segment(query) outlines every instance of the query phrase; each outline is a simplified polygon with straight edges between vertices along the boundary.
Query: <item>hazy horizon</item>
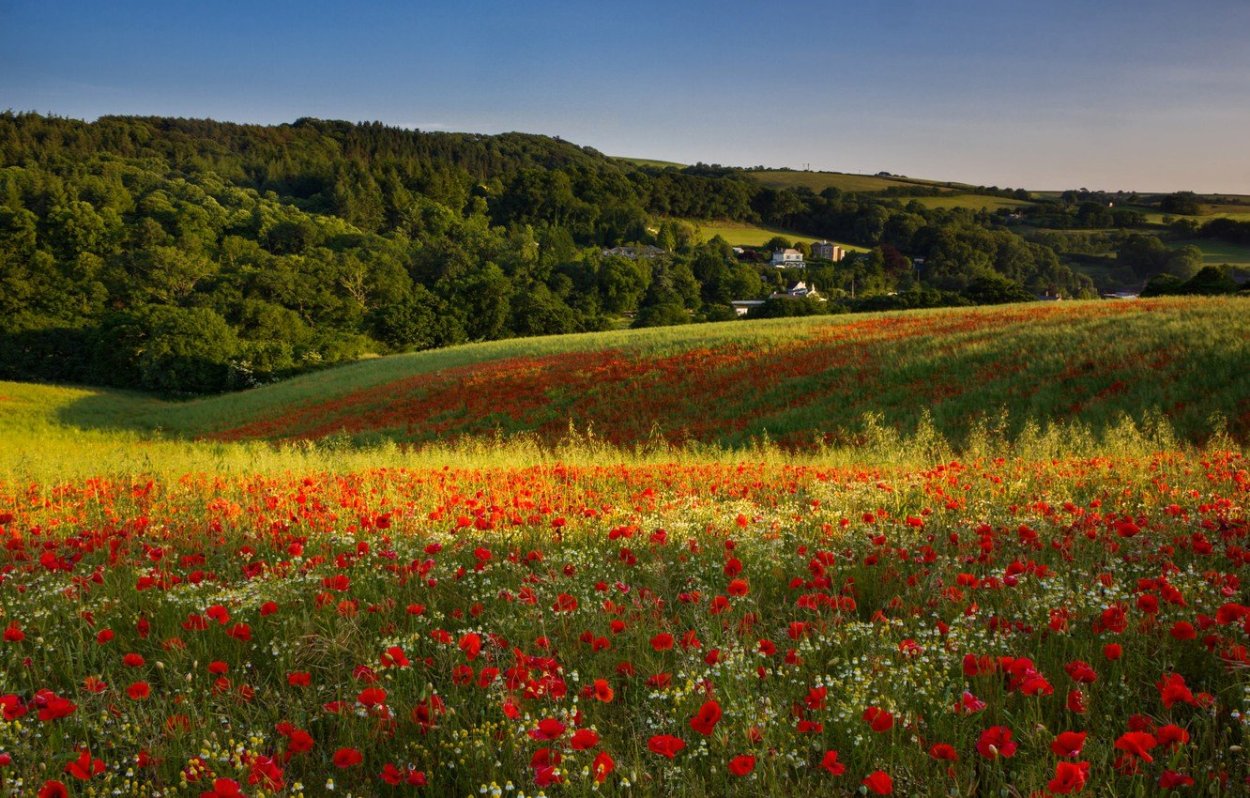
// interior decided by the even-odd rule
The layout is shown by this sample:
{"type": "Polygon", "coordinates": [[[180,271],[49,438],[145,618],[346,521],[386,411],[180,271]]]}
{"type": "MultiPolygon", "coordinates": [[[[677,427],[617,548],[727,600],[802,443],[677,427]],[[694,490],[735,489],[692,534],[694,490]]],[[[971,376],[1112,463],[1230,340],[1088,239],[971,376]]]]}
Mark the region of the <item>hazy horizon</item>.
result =
{"type": "Polygon", "coordinates": [[[1243,41],[1250,24],[1250,4],[1218,0],[1181,7],[1164,2],[1053,3],[1044,8],[1007,7],[978,0],[937,7],[913,0],[864,4],[801,2],[688,2],[672,8],[651,2],[594,6],[551,0],[524,5],[482,2],[463,5],[385,3],[354,8],[319,2],[174,8],[147,1],[125,4],[9,2],[0,8],[0,107],[85,119],[106,115],[157,115],[276,125],[303,117],[381,122],[402,127],[492,134],[514,130],[556,136],[612,155],[675,161],[865,173],[884,171],[921,178],[1036,190],[1089,189],[1250,194],[1250,151],[1242,143],[1250,122],[1250,50],[1243,41]]]}

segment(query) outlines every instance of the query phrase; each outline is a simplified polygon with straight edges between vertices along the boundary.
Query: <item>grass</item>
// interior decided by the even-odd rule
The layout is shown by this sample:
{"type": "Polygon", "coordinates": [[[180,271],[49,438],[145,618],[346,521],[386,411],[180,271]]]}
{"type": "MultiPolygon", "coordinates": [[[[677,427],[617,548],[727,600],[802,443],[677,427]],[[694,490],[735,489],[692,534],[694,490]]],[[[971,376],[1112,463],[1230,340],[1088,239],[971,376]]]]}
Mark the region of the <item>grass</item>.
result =
{"type": "Polygon", "coordinates": [[[970,194],[949,194],[944,196],[908,198],[907,201],[914,199],[926,208],[985,210],[992,212],[1003,209],[1017,209],[1031,206],[1035,203],[1016,199],[1001,197],[970,194]]]}
{"type": "MultiPolygon", "coordinates": [[[[779,228],[727,220],[705,220],[683,219],[683,221],[694,226],[697,230],[700,241],[707,241],[719,235],[729,243],[735,246],[760,247],[776,236],[780,236],[791,241],[816,241],[812,236],[779,228]]],[[[845,243],[838,243],[844,250],[854,252],[868,252],[867,248],[845,243]]]]}
{"type": "Polygon", "coordinates": [[[621,161],[643,167],[668,168],[684,168],[686,164],[675,162],[662,160],[621,156],[612,156],[616,160],[621,161]]]}
{"type": "Polygon", "coordinates": [[[876,193],[892,187],[935,186],[947,188],[947,184],[917,179],[831,172],[791,171],[783,170],[750,171],[748,174],[769,188],[779,189],[790,188],[806,188],[817,194],[828,188],[835,188],[843,192],[866,193],[876,193]]]}
{"type": "Polygon", "coordinates": [[[712,458],[777,443],[787,452],[838,458],[886,432],[904,438],[928,432],[959,450],[992,431],[1004,447],[1021,436],[1054,434],[1087,441],[1089,450],[1127,420],[1197,443],[1224,428],[1242,442],[1250,435],[1250,328],[1244,299],[1176,299],[1124,303],[1082,302],[744,322],[493,342],[364,361],[240,393],[176,403],[107,390],[0,383],[0,474],[157,468],[239,472],[266,462],[265,469],[310,468],[338,458],[348,467],[370,462],[403,463],[414,445],[430,458],[472,463],[499,458],[499,444],[518,462],[532,462],[564,447],[571,459],[601,458],[606,450],[644,459],[688,446],[712,458]]]}
{"type": "Polygon", "coordinates": [[[1211,795],[1250,779],[1246,757],[1250,665],[1245,646],[1246,433],[1250,415],[1250,324],[1244,299],[1171,299],[1128,303],[1064,303],[736,323],[497,342],[361,362],[243,393],[176,404],[118,391],[0,382],[0,793],[92,795],[478,795],[779,796],[884,792],[909,796],[1042,795],[1065,766],[1051,749],[1061,731],[1080,731],[1082,795],[1145,795],[1163,778],[1194,777],[1211,795]],[[1155,748],[1154,757],[1125,758],[1126,742],[1155,748]],[[251,437],[294,430],[308,439],[272,442],[251,437]]]}
{"type": "Polygon", "coordinates": [[[1227,265],[1246,267],[1250,266],[1250,245],[1242,245],[1215,239],[1199,238],[1195,239],[1168,241],[1169,246],[1176,247],[1191,244],[1202,250],[1204,263],[1208,265],[1227,265]]]}

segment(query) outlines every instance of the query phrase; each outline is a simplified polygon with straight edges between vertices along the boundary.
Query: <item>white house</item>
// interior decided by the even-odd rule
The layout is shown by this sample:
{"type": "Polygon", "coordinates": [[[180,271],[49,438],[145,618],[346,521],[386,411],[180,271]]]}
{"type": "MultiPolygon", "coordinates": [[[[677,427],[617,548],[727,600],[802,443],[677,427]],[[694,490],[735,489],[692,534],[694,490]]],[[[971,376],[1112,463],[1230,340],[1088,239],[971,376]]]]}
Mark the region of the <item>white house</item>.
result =
{"type": "Polygon", "coordinates": [[[802,253],[799,250],[791,248],[773,251],[771,261],[771,265],[777,268],[804,268],[805,264],[802,253]]]}
{"type": "Polygon", "coordinates": [[[809,298],[821,301],[826,301],[818,292],[814,287],[809,288],[804,281],[795,282],[786,292],[774,292],[770,295],[770,299],[794,299],[809,298]]]}

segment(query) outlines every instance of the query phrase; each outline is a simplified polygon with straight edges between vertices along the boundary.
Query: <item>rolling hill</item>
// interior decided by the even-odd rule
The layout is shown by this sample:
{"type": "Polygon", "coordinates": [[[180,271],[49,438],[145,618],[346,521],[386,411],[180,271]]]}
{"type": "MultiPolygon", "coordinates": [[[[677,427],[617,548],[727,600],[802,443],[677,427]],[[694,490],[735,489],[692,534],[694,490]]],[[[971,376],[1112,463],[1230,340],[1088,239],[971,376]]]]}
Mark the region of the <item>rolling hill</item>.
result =
{"type": "Polygon", "coordinates": [[[1106,435],[1127,417],[1138,426],[1167,426],[1183,441],[1200,442],[1223,424],[1237,441],[1250,439],[1250,322],[1244,300],[1173,298],[1132,302],[1073,302],[749,322],[498,341],[361,361],[244,392],[184,402],[168,402],[125,392],[0,383],[0,428],[8,444],[0,460],[39,456],[51,432],[122,436],[122,441],[200,439],[206,447],[251,440],[288,441],[332,438],[344,443],[448,444],[525,437],[548,446],[575,432],[618,447],[693,444],[738,448],[766,438],[791,450],[858,445],[880,431],[906,436],[930,429],[958,446],[989,432],[1016,439],[1031,426],[1071,429],[1076,434],[1106,435]]]}

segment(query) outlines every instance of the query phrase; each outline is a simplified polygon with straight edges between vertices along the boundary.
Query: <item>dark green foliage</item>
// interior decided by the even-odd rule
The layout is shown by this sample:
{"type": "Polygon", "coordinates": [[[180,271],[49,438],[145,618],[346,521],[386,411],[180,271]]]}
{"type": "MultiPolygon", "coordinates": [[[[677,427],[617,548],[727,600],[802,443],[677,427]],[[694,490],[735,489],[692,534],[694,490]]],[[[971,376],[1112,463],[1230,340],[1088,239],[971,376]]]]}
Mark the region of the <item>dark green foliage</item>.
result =
{"type": "Polygon", "coordinates": [[[1223,295],[1237,293],[1241,287],[1233,278],[1228,267],[1206,266],[1186,281],[1173,274],[1159,274],[1149,280],[1142,292],[1142,296],[1181,295],[1223,295]]]}
{"type": "MultiPolygon", "coordinates": [[[[869,259],[815,266],[807,279],[823,292],[872,297],[918,287],[973,292],[987,302],[1045,292],[1074,296],[1087,295],[1091,285],[1058,261],[1052,249],[998,228],[990,214],[925,208],[902,192],[875,196],[764,187],[738,169],[701,164],[683,169],[636,166],[557,139],[516,133],[494,136],[409,131],[385,126],[308,119],[271,127],[186,119],[104,117],[93,123],[0,112],[0,376],[100,383],[184,394],[239,388],[373,352],[421,349],[461,342],[605,328],[615,316],[634,315],[636,326],[728,318],[732,300],[762,298],[791,280],[757,260],[737,257],[722,239],[698,245],[694,230],[679,217],[765,223],[876,248],[869,259]],[[911,268],[912,257],[929,258],[925,270],[911,268]],[[623,245],[630,256],[603,254],[623,245]]],[[[1081,196],[1083,220],[1105,222],[1101,197],[1081,196]]],[[[807,242],[777,239],[775,245],[806,248],[807,242]]],[[[1239,235],[1241,231],[1212,228],[1204,235],[1239,235]]],[[[787,303],[784,313],[808,307],[787,303]]]]}

